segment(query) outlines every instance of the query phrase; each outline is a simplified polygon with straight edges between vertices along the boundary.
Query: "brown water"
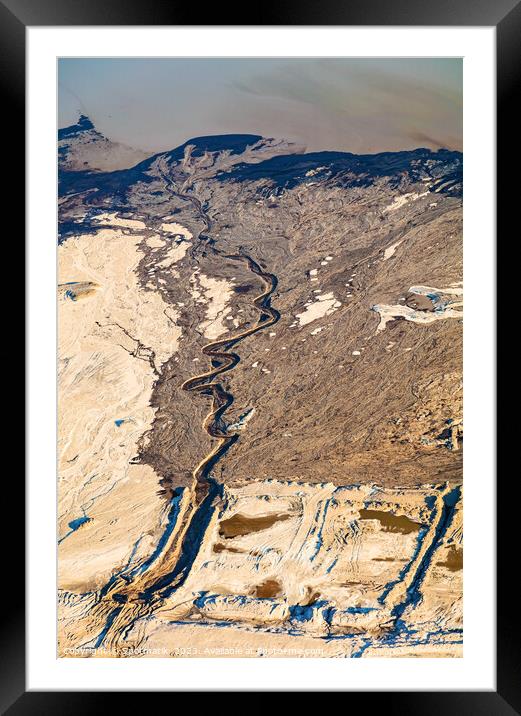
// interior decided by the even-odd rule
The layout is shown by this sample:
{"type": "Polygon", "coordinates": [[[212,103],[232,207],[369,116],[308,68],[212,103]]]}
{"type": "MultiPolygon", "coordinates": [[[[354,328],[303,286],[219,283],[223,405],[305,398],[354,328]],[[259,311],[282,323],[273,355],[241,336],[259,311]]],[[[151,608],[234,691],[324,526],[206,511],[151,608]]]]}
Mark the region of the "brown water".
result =
{"type": "Polygon", "coordinates": [[[291,516],[286,514],[276,514],[259,517],[250,517],[240,514],[236,514],[230,518],[221,522],[219,529],[219,535],[227,539],[246,535],[267,529],[274,525],[277,522],[286,520],[291,516]]]}
{"type": "Polygon", "coordinates": [[[242,550],[231,547],[226,546],[221,543],[216,543],[213,547],[213,552],[216,553],[228,552],[231,553],[244,553],[244,551],[242,550]]]}
{"type": "Polygon", "coordinates": [[[390,557],[386,557],[384,558],[373,558],[372,561],[375,562],[388,562],[392,563],[397,562],[406,563],[404,562],[410,561],[409,560],[402,558],[390,557]]]}
{"type": "Polygon", "coordinates": [[[272,598],[280,596],[282,590],[282,586],[277,580],[271,579],[267,579],[262,583],[256,586],[255,591],[255,596],[258,598],[272,598]]]}
{"type": "Polygon", "coordinates": [[[414,521],[403,515],[396,515],[391,512],[365,509],[359,510],[360,520],[379,520],[384,532],[389,532],[405,534],[418,532],[422,526],[420,523],[414,521]]]}
{"type": "Polygon", "coordinates": [[[438,566],[442,566],[446,567],[450,571],[458,571],[463,569],[463,549],[457,547],[453,545],[451,545],[446,558],[446,562],[437,562],[438,566]]]}

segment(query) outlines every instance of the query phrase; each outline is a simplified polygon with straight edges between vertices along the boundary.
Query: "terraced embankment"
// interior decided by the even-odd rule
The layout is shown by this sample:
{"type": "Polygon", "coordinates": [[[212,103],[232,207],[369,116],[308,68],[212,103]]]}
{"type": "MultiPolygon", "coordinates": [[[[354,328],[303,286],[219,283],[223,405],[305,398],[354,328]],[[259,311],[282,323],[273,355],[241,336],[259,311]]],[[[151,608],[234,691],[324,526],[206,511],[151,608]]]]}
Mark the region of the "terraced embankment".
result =
{"type": "Polygon", "coordinates": [[[267,482],[254,482],[242,488],[224,488],[222,505],[214,512],[188,577],[149,618],[137,620],[118,646],[146,653],[157,647],[168,656],[329,656],[358,658],[370,656],[460,656],[462,640],[461,597],[462,563],[462,521],[460,489],[442,485],[411,489],[384,489],[373,486],[338,487],[328,484],[267,482]]]}

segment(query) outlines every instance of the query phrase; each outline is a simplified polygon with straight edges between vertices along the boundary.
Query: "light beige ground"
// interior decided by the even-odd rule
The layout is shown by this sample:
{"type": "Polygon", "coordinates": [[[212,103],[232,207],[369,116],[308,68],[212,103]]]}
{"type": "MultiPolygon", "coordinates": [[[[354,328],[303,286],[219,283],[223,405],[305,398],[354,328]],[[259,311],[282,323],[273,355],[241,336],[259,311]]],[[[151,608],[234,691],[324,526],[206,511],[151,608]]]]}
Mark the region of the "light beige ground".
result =
{"type": "MultiPolygon", "coordinates": [[[[141,256],[138,246],[144,237],[104,228],[94,234],[70,239],[59,248],[59,408],[58,485],[59,585],[65,589],[99,587],[129,560],[149,553],[155,543],[165,516],[166,503],[157,496],[158,477],[150,466],[129,463],[137,453],[138,441],[152,425],[154,411],[149,404],[156,369],[177,350],[181,331],[164,312],[166,306],[158,293],[142,292],[135,271],[141,256]],[[90,519],[73,532],[68,523],[83,516],[90,519]]],[[[143,223],[120,220],[124,227],[143,228],[143,223]]]]}
{"type": "MultiPolygon", "coordinates": [[[[118,655],[192,657],[291,656],[308,657],[386,656],[461,657],[462,602],[462,518],[459,507],[429,559],[417,602],[403,611],[403,626],[397,628],[391,611],[405,600],[425,556],[429,553],[442,513],[443,496],[451,490],[442,486],[408,490],[385,490],[369,486],[337,487],[332,484],[312,485],[268,481],[225,491],[225,507],[215,512],[187,581],[151,615],[134,621],[122,636],[110,639],[104,648],[92,652],[96,657],[118,655]]],[[[71,639],[65,647],[73,656],[75,644],[71,639]]]]}

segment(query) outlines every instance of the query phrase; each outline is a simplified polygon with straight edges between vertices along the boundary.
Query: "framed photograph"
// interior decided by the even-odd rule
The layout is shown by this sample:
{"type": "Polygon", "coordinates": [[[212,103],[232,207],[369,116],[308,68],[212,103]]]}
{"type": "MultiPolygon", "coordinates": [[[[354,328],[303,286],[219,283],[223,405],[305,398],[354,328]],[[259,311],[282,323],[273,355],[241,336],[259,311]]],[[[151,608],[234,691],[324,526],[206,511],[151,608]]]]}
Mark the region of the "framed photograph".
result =
{"type": "MultiPolygon", "coordinates": [[[[263,25],[211,14],[206,25],[192,23],[194,13],[157,4],[3,1],[0,5],[5,97],[13,156],[12,202],[19,205],[25,123],[27,221],[28,417],[25,509],[26,558],[17,542],[8,555],[9,594],[19,596],[4,613],[3,709],[8,713],[85,713],[126,691],[348,691],[394,713],[520,714],[518,645],[512,633],[502,559],[511,561],[512,527],[497,518],[506,489],[496,483],[495,450],[496,162],[496,133],[511,145],[521,12],[513,0],[482,8],[461,0],[448,9],[423,2],[267,9],[263,25]]],[[[509,183],[496,200],[513,202],[509,183]]],[[[7,504],[24,504],[16,492],[7,504]]]]}

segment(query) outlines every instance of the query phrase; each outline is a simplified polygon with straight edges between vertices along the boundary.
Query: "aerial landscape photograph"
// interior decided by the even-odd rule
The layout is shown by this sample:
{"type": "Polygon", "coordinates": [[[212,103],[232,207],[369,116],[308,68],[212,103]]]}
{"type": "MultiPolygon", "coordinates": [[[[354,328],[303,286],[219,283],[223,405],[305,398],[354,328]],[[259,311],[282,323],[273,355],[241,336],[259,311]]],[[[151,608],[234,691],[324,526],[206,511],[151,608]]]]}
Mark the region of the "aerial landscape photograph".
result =
{"type": "Polygon", "coordinates": [[[58,59],[57,158],[58,165],[57,302],[58,324],[57,567],[57,656],[67,658],[457,658],[463,657],[463,63],[461,58],[209,58],[69,58],[58,59]]]}

